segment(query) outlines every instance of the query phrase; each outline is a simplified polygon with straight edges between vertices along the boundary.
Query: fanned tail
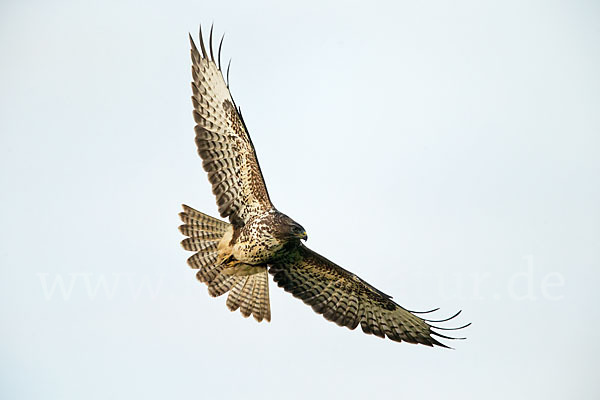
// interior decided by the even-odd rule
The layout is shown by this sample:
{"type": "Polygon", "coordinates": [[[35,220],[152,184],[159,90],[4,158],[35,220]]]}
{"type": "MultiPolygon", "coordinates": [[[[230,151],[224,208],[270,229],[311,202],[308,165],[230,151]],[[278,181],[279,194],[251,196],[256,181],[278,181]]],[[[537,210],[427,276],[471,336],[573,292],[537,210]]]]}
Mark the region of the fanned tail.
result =
{"type": "Polygon", "coordinates": [[[239,264],[232,266],[218,263],[218,243],[232,229],[230,224],[207,215],[183,204],[183,210],[179,215],[184,224],[179,227],[180,232],[189,237],[180,242],[185,250],[197,252],[186,260],[190,267],[198,270],[196,275],[198,280],[207,284],[210,296],[217,297],[229,292],[226,304],[232,312],[239,308],[244,318],[252,315],[259,323],[263,320],[270,321],[271,317],[268,284],[268,275],[266,267],[239,264]]]}
{"type": "MultiPolygon", "coordinates": [[[[243,316],[247,317],[251,315],[259,322],[263,320],[270,321],[271,317],[268,284],[268,275],[266,267],[257,267],[242,265],[235,266],[235,272],[226,270],[222,271],[221,276],[228,277],[231,287],[229,295],[226,304],[231,311],[235,311],[239,308],[243,316]]],[[[209,293],[212,285],[215,281],[209,285],[209,293]]]]}

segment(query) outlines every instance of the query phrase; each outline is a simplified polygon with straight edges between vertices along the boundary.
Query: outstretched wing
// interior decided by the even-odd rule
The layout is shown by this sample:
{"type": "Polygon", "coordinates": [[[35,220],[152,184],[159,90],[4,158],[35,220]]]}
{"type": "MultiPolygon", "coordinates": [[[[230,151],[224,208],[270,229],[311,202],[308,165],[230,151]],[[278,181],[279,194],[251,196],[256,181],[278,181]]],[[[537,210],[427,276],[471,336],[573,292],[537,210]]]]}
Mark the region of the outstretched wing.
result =
{"type": "Polygon", "coordinates": [[[241,226],[254,216],[272,207],[252,143],[240,113],[236,107],[223,76],[220,66],[220,54],[222,39],[219,46],[218,65],[213,52],[211,27],[209,43],[210,56],[206,50],[200,30],[199,39],[201,54],[190,35],[192,64],[193,113],[196,124],[195,129],[198,152],[203,161],[203,167],[207,173],[222,217],[228,217],[233,225],[241,226]]]}
{"type": "Polygon", "coordinates": [[[340,267],[301,244],[293,248],[270,267],[270,271],[278,285],[312,307],[314,311],[339,325],[354,329],[360,324],[363,331],[368,334],[373,334],[382,338],[386,336],[391,340],[447,347],[431,336],[436,336],[448,339],[460,339],[446,336],[432,329],[453,330],[464,328],[470,324],[457,328],[442,328],[429,325],[428,322],[445,322],[457,316],[460,312],[449,318],[437,321],[425,320],[408,311],[392,301],[391,297],[378,290],[354,274],[340,267]]]}

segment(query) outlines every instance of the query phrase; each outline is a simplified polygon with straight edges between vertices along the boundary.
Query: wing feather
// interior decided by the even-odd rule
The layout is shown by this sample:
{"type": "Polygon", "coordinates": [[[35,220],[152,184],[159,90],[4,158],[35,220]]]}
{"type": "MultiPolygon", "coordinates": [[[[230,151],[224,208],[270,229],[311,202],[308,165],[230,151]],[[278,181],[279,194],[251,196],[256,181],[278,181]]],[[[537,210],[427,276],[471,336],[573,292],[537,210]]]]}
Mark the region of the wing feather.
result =
{"type": "MultiPolygon", "coordinates": [[[[196,125],[195,129],[198,152],[203,161],[203,167],[207,173],[222,217],[229,217],[231,223],[237,226],[242,226],[252,218],[272,208],[271,203],[253,145],[244,122],[232,98],[219,66],[215,62],[212,40],[212,29],[211,27],[208,53],[200,31],[200,53],[190,35],[192,66],[192,101],[194,109],[193,114],[196,125]]],[[[220,59],[221,42],[217,59],[220,59]]]]}
{"type": "Polygon", "coordinates": [[[380,291],[360,278],[300,244],[290,248],[272,263],[269,271],[278,285],[311,307],[325,318],[338,324],[354,330],[359,324],[365,334],[372,334],[382,338],[387,337],[392,340],[400,342],[418,343],[430,346],[448,347],[437,340],[432,335],[439,336],[434,327],[430,325],[423,319],[410,312],[392,301],[391,297],[380,291]]]}

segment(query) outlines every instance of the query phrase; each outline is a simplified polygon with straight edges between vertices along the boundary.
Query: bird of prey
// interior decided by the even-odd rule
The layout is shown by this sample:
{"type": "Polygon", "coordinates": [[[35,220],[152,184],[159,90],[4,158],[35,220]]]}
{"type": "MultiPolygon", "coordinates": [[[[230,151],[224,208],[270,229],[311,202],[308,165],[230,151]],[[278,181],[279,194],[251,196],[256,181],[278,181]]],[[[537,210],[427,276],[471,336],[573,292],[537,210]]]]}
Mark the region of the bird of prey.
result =
{"type": "Polygon", "coordinates": [[[185,205],[179,215],[184,224],[178,228],[187,238],[182,241],[183,249],[195,252],[188,260],[189,267],[197,270],[197,279],[206,284],[210,295],[216,297],[229,292],[226,304],[231,311],[239,309],[244,317],[252,315],[258,321],[271,320],[268,280],[269,272],[280,287],[300,299],[328,320],[352,330],[360,325],[364,332],[395,341],[448,347],[434,338],[458,339],[441,334],[436,330],[453,330],[465,328],[443,328],[430,324],[445,322],[457,316],[461,311],[449,318],[433,321],[415,315],[437,311],[411,312],[394,302],[391,297],[352,273],[306,247],[301,241],[307,241],[307,231],[298,223],[275,208],[269,196],[251,139],[239,109],[233,100],[222,72],[220,58],[223,39],[219,43],[217,58],[213,49],[213,31],[211,27],[207,51],[200,27],[199,50],[190,34],[192,66],[193,115],[195,122],[195,142],[216,199],[220,216],[229,219],[229,223],[209,216],[185,205]]]}

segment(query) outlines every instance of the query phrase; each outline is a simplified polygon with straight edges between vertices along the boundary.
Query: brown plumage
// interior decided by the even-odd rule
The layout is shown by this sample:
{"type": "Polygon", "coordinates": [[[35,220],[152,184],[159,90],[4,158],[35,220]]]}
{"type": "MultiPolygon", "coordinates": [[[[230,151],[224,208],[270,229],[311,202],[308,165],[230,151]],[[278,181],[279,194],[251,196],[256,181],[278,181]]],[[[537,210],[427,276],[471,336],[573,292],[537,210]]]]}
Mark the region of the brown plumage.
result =
{"type": "Polygon", "coordinates": [[[180,226],[180,232],[189,237],[181,241],[184,249],[196,252],[187,260],[190,267],[198,270],[196,278],[207,285],[210,296],[219,296],[228,292],[227,307],[233,311],[239,309],[245,317],[252,315],[260,322],[271,318],[268,285],[268,270],[280,287],[302,300],[327,319],[354,330],[359,324],[365,333],[400,341],[447,347],[432,336],[454,339],[434,331],[461,329],[469,325],[456,328],[434,327],[431,322],[444,322],[457,316],[460,312],[445,320],[433,321],[422,318],[396,304],[391,298],[357,276],[307,248],[300,241],[308,239],[304,228],[274,207],[270,200],[253,145],[242,117],[232,98],[220,68],[221,40],[218,50],[217,63],[214,57],[211,26],[208,53],[200,31],[200,52],[190,35],[192,62],[192,98],[197,148],[217,202],[220,215],[229,219],[230,223],[213,218],[185,205],[180,217],[184,224],[180,226]]]}

